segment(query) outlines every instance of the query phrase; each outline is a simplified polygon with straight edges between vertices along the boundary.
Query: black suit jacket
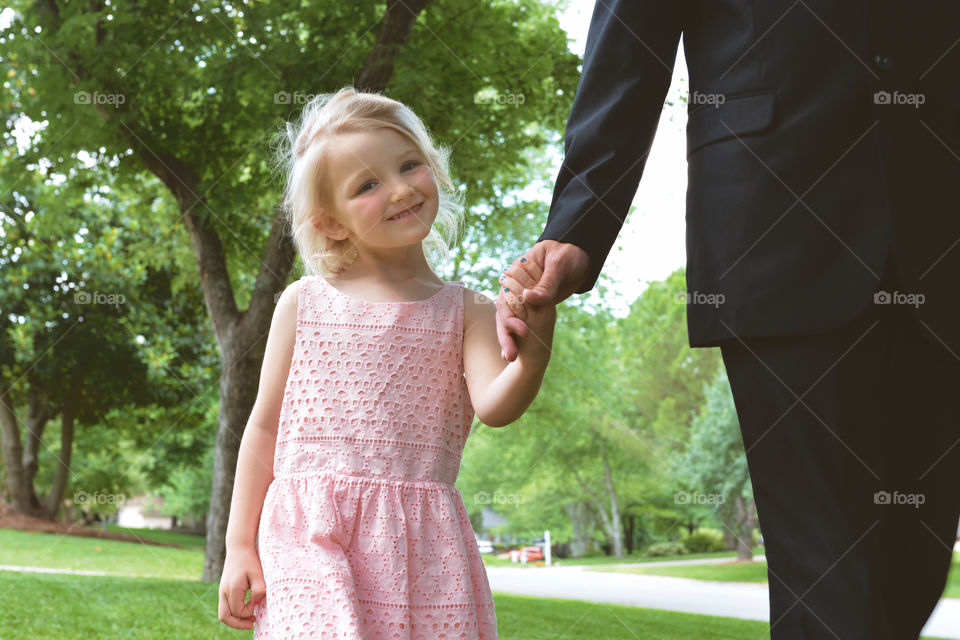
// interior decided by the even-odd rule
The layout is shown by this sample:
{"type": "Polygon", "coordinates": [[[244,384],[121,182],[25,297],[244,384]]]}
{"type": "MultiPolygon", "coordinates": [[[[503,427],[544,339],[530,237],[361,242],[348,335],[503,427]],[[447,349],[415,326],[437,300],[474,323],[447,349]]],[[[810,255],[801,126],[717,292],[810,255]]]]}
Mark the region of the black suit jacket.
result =
{"type": "Polygon", "coordinates": [[[960,3],[956,0],[887,1],[798,0],[598,0],[590,25],[582,73],[565,132],[565,159],[556,181],[548,222],[541,237],[580,245],[591,257],[591,271],[578,294],[592,289],[637,189],[671,79],[679,39],[683,34],[690,89],[687,130],[688,191],[686,195],[688,327],[691,346],[710,346],[732,336],[764,336],[818,332],[839,326],[873,302],[889,256],[904,286],[890,300],[905,303],[929,326],[931,338],[949,345],[960,355],[960,226],[960,3]]]}

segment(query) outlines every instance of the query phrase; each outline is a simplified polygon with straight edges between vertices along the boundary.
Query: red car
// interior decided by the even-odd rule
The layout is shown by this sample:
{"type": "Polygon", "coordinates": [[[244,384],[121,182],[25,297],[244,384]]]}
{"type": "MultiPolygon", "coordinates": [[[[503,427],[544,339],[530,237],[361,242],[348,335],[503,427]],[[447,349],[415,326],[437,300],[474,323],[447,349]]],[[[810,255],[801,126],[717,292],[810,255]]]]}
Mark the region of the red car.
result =
{"type": "Polygon", "coordinates": [[[536,546],[526,546],[516,550],[511,550],[509,553],[511,562],[520,562],[525,561],[529,562],[536,561],[541,561],[545,559],[544,554],[541,548],[536,546]]]}

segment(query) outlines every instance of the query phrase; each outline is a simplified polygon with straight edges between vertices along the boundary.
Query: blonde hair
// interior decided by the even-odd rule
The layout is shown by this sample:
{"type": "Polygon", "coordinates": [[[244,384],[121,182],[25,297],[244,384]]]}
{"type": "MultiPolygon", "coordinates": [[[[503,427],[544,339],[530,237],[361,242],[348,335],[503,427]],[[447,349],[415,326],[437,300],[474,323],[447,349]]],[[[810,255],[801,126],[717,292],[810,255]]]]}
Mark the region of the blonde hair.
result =
{"type": "Polygon", "coordinates": [[[422,155],[438,186],[439,208],[432,228],[421,244],[426,258],[433,268],[449,259],[450,248],[458,241],[463,221],[463,207],[462,200],[449,175],[449,149],[433,142],[424,123],[410,108],[399,102],[377,93],[358,92],[353,87],[347,86],[334,93],[318,94],[307,102],[297,123],[287,122],[279,137],[279,161],[285,171],[286,183],[281,203],[295,245],[308,275],[330,275],[340,272],[357,258],[357,250],[350,239],[336,240],[328,237],[313,225],[316,215],[330,201],[324,153],[330,139],[338,134],[384,128],[392,129],[410,140],[422,155]]]}

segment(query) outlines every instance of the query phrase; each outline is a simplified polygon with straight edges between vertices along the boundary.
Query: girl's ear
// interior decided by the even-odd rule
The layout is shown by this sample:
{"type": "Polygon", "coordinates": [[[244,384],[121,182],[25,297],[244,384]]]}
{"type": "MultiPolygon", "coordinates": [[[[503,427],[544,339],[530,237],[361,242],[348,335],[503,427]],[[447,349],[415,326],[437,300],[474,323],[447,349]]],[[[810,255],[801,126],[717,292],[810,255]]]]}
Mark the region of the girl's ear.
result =
{"type": "Polygon", "coordinates": [[[333,240],[346,240],[349,236],[349,230],[345,227],[331,214],[323,210],[317,210],[314,215],[312,224],[322,233],[333,240]]]}

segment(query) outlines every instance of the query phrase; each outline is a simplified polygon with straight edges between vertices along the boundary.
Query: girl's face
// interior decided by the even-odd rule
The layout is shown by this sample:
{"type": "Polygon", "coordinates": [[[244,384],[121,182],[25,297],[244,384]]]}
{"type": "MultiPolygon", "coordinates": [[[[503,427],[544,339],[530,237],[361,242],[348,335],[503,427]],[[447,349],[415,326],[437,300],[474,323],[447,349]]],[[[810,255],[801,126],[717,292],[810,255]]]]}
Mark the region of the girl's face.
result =
{"type": "Polygon", "coordinates": [[[432,173],[425,163],[425,159],[413,143],[393,129],[379,129],[341,134],[332,139],[327,150],[325,165],[328,169],[330,207],[315,225],[329,237],[340,240],[350,238],[361,252],[405,247],[420,243],[428,234],[437,215],[439,203],[438,189],[432,173]]]}

